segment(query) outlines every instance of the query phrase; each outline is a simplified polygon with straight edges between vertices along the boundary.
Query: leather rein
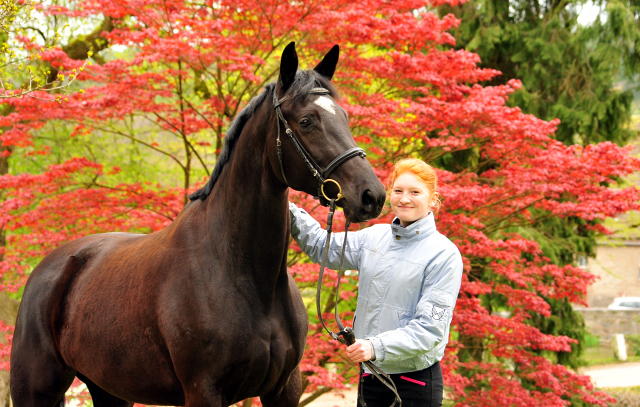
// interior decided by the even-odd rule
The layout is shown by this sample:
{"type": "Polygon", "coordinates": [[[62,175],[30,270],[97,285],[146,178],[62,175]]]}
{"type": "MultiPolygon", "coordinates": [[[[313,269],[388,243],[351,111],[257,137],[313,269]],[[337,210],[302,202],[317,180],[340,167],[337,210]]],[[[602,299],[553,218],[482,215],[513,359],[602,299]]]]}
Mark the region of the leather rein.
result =
{"type": "MultiPolygon", "coordinates": [[[[328,257],[332,233],[332,223],[337,201],[345,198],[338,182],[329,178],[330,174],[347,160],[356,156],[366,157],[364,150],[358,147],[347,150],[334,159],[324,170],[311,157],[296,137],[283,115],[280,106],[290,97],[286,95],[279,100],[274,88],[273,97],[273,104],[279,120],[284,126],[285,132],[311,172],[318,182],[318,193],[316,197],[323,206],[329,206],[329,210],[327,222],[327,235],[317,284],[316,299],[317,314],[324,328],[332,338],[348,346],[355,343],[356,339],[352,328],[344,326],[338,314],[338,302],[340,286],[340,282],[344,272],[343,268],[348,230],[351,222],[346,221],[344,242],[341,257],[334,303],[335,303],[334,313],[339,332],[335,333],[328,328],[322,316],[320,300],[323,276],[328,257]],[[324,191],[324,185],[329,182],[335,184],[339,191],[336,198],[329,198],[324,191]]],[[[390,407],[401,406],[402,402],[394,382],[389,375],[376,366],[370,361],[360,362],[360,382],[358,398],[362,406],[367,407],[363,395],[364,366],[379,380],[395,394],[395,400],[390,407]]],[[[278,123],[277,152],[282,176],[285,183],[289,185],[284,170],[280,134],[280,123],[278,123]]],[[[313,88],[308,93],[320,95],[330,94],[329,90],[324,88],[313,88]]]]}

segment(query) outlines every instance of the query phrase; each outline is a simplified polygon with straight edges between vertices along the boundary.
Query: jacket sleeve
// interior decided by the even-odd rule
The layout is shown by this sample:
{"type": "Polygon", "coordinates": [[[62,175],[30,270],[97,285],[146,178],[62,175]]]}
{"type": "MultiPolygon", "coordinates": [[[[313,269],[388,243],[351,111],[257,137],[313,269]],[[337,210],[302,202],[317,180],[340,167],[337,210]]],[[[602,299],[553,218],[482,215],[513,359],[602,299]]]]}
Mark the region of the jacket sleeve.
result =
{"type": "Polygon", "coordinates": [[[442,261],[437,261],[432,270],[426,270],[427,275],[424,279],[421,291],[421,296],[417,305],[414,318],[404,327],[382,333],[370,339],[375,350],[377,362],[401,360],[428,352],[444,341],[448,341],[449,327],[461,283],[463,265],[461,256],[456,247],[443,253],[442,261]]]}
{"type": "MultiPolygon", "coordinates": [[[[321,227],[319,223],[303,209],[298,207],[294,203],[289,203],[290,214],[291,218],[291,235],[301,248],[310,258],[315,263],[321,263],[327,236],[327,231],[321,227]]],[[[347,244],[343,266],[346,269],[357,269],[360,262],[360,247],[363,236],[363,231],[354,231],[347,234],[347,244]]],[[[328,258],[326,266],[331,269],[338,270],[339,269],[345,233],[333,233],[332,235],[328,258]]]]}

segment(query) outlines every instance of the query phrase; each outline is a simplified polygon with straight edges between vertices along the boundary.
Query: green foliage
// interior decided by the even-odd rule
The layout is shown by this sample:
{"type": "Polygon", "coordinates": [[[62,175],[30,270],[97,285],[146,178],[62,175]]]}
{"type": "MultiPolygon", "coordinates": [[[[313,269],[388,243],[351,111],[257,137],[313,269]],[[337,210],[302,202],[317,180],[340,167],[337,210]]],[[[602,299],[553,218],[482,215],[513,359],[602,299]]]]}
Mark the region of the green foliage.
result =
{"type": "Polygon", "coordinates": [[[628,344],[629,354],[635,356],[640,356],[640,334],[635,334],[637,335],[625,335],[625,338],[628,344]]]}
{"type": "MultiPolygon", "coordinates": [[[[166,157],[152,152],[136,143],[114,134],[115,130],[124,132],[130,128],[132,132],[138,131],[140,126],[131,120],[124,119],[122,123],[104,128],[111,131],[93,131],[89,134],[74,132],[74,126],[68,123],[57,121],[48,123],[39,130],[38,134],[33,137],[34,145],[17,151],[10,159],[9,169],[11,174],[36,173],[44,171],[49,165],[62,163],[74,157],[86,157],[103,165],[103,172],[110,175],[95,182],[104,182],[108,179],[109,186],[139,183],[160,184],[164,187],[179,184],[181,180],[181,174],[166,157]],[[42,151],[48,151],[47,155],[37,154],[42,151]]],[[[148,130],[140,137],[152,139],[158,135],[148,130]]]]}
{"type": "Polygon", "coordinates": [[[584,340],[583,344],[585,348],[595,348],[600,346],[600,338],[597,336],[586,332],[584,336],[584,340]]]}
{"type": "Polygon", "coordinates": [[[594,5],[603,7],[607,11],[588,26],[578,24],[578,16],[585,3],[575,0],[561,1],[515,0],[510,1],[492,0],[473,0],[459,7],[441,7],[441,14],[452,12],[462,21],[454,33],[458,47],[477,53],[482,59],[482,66],[499,70],[503,75],[492,80],[492,84],[501,84],[513,79],[521,79],[523,88],[510,97],[509,104],[519,107],[525,112],[547,120],[559,118],[561,122],[556,133],[557,139],[567,144],[579,143],[584,145],[608,140],[623,145],[637,133],[627,127],[631,117],[634,86],[623,90],[617,83],[628,78],[632,82],[640,72],[639,52],[640,32],[638,25],[638,1],[597,1],[594,5]]]}

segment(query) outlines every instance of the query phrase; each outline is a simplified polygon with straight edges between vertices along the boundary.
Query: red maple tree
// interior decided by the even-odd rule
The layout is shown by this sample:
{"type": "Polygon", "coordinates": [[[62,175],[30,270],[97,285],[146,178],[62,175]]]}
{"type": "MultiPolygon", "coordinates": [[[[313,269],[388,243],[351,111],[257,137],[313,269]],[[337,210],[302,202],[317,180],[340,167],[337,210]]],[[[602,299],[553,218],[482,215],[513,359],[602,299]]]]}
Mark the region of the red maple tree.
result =
{"type": "MultiPolygon", "coordinates": [[[[479,85],[500,72],[478,68],[476,54],[451,49],[455,39],[447,32],[459,22],[452,16],[438,17],[432,10],[440,4],[458,4],[459,0],[407,1],[205,1],[201,3],[178,0],[75,1],[42,9],[44,13],[80,21],[102,21],[91,35],[51,50],[37,51],[54,75],[76,75],[83,92],[68,96],[68,102],[45,101],[31,96],[4,101],[10,108],[0,120],[4,150],[15,161],[22,154],[48,154],[32,140],[47,122],[71,123],[76,135],[111,134],[165,158],[181,175],[181,186],[117,182],[118,171],[109,164],[76,157],[37,174],[1,175],[0,229],[7,231],[6,247],[0,247],[0,267],[5,289],[19,289],[33,264],[59,243],[84,235],[108,231],[155,231],[167,225],[211,169],[229,123],[249,99],[277,76],[278,58],[283,47],[293,39],[299,44],[301,65],[310,67],[335,43],[341,44],[341,59],[334,79],[343,93],[340,103],[348,111],[354,137],[365,149],[380,178],[387,182],[393,161],[408,155],[449,164],[439,171],[444,206],[437,219],[438,229],[458,245],[465,260],[465,274],[453,321],[453,333],[442,365],[449,395],[459,406],[534,405],[565,406],[577,401],[605,406],[608,396],[595,391],[588,378],[577,374],[545,357],[540,351],[571,351],[572,338],[544,334],[529,323],[532,313],[550,316],[549,298],[581,303],[593,276],[578,267],[553,265],[533,239],[524,237],[519,230],[551,217],[584,219],[590,229],[606,233],[597,220],[637,208],[638,190],[616,187],[616,180],[640,168],[640,162],[628,150],[609,143],[566,147],[552,138],[557,122],[546,122],[505,105],[508,95],[520,86],[517,80],[496,88],[479,85]],[[482,301],[488,294],[502,296],[511,314],[507,317],[492,313],[482,301]],[[93,49],[94,64],[79,71],[93,49]],[[128,52],[108,52],[115,44],[128,52]]],[[[302,367],[305,390],[301,406],[329,390],[356,382],[356,367],[346,360],[340,346],[323,334],[311,308],[310,336],[302,367]]],[[[290,269],[304,293],[315,284],[319,267],[309,264],[293,244],[290,269]]],[[[347,322],[352,314],[357,277],[346,275],[339,305],[347,322]]],[[[326,209],[295,192],[291,197],[319,219],[326,219],[326,209]]],[[[327,294],[331,294],[336,275],[327,274],[327,294]]],[[[388,211],[374,222],[389,222],[393,215],[388,211]]],[[[328,314],[334,297],[325,294],[328,314]]],[[[344,219],[338,216],[335,226],[339,231],[344,219]]]]}

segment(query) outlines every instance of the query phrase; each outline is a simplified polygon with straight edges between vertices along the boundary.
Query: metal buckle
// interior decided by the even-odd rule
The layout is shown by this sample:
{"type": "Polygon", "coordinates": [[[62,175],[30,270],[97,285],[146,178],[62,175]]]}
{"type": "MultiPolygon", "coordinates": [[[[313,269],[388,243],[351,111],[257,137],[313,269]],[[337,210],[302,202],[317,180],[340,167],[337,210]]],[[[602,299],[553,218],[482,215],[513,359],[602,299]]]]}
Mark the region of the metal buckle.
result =
{"type": "Polygon", "coordinates": [[[309,92],[309,93],[318,94],[330,94],[330,92],[329,90],[325,88],[318,87],[316,88],[312,88],[309,92]]]}

